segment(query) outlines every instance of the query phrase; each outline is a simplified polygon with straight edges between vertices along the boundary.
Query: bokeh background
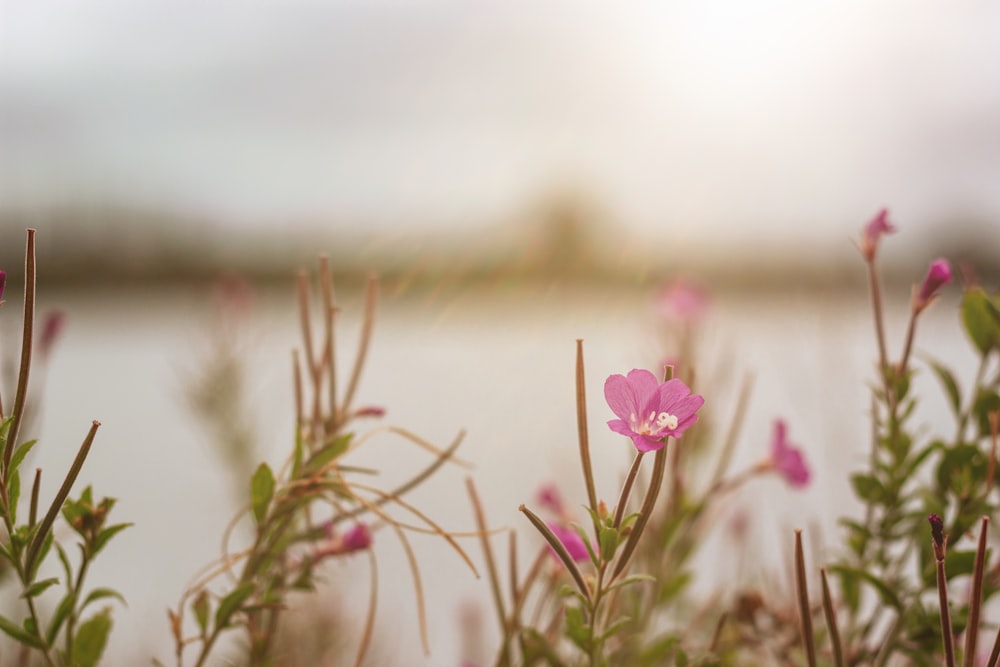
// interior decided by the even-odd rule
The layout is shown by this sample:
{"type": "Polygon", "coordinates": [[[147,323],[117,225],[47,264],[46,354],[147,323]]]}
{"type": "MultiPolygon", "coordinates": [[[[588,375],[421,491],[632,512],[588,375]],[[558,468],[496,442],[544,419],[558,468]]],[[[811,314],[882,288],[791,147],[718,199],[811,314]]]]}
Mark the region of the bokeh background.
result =
{"type": "MultiPolygon", "coordinates": [[[[1000,264],[1000,5],[989,2],[731,2],[554,2],[159,0],[0,0],[0,265],[11,275],[0,330],[4,362],[16,358],[17,295],[25,226],[37,228],[42,308],[64,313],[64,332],[40,379],[39,464],[56,476],[94,417],[104,423],[85,481],[120,499],[121,519],[137,522],[93,576],[117,581],[130,602],[111,643],[117,664],[168,653],[165,614],[196,569],[218,554],[218,534],[241,501],[212,437],[188,408],[191,384],[212,353],[212,332],[219,324],[218,280],[242,276],[255,295],[240,317],[247,401],[255,418],[255,456],[280,463],[291,421],[287,350],[298,343],[291,288],[294,271],[327,252],[342,290],[348,341],[357,330],[358,285],[372,270],[381,276],[384,303],[363,399],[388,407],[391,420],[443,443],[466,428],[466,452],[496,524],[521,525],[513,509],[548,478],[579,492],[573,459],[572,350],[575,337],[587,340],[594,429],[606,418],[600,396],[604,376],[660,360],[652,302],[660,285],[681,276],[707,288],[714,299],[700,348],[716,393],[703,390],[724,421],[741,377],[753,372],[758,390],[737,458],[748,466],[764,452],[772,417],[782,414],[821,470],[803,501],[776,482],[743,505],[757,508],[759,542],[766,545],[792,524],[832,525],[847,496],[846,470],[861,461],[872,353],[863,268],[850,239],[883,206],[899,229],[883,246],[894,348],[900,345],[910,287],[933,257],[945,256],[995,288],[1000,264]]],[[[487,601],[484,582],[461,580],[440,546],[429,542],[434,665],[456,664],[463,651],[460,611],[487,601]]],[[[954,288],[929,315],[922,349],[968,369],[972,360],[956,328],[954,288]]],[[[403,628],[385,649],[419,664],[405,574],[384,567],[387,622],[403,628]]],[[[472,517],[454,503],[465,473],[457,471],[417,498],[461,529],[472,517]]],[[[609,436],[605,482],[613,490],[628,452],[609,436]]],[[[928,428],[945,412],[931,399],[928,428]]],[[[395,442],[393,464],[410,461],[395,442]]]]}

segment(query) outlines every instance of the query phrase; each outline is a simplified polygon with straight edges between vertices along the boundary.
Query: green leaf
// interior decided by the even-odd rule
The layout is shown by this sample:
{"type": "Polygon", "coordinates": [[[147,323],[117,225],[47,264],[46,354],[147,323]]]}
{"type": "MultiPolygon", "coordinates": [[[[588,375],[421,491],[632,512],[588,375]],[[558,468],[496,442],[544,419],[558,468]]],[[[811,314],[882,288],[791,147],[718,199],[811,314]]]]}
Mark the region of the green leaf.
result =
{"type": "Polygon", "coordinates": [[[62,625],[73,609],[74,597],[73,592],[67,592],[60,602],[53,615],[46,633],[46,642],[50,645],[54,644],[60,629],[62,625]]]}
{"type": "Polygon", "coordinates": [[[101,599],[114,598],[121,602],[123,606],[127,606],[127,602],[120,592],[110,588],[102,587],[93,590],[88,594],[80,608],[80,613],[90,604],[101,599]]]}
{"type": "Polygon", "coordinates": [[[861,473],[851,475],[850,480],[856,496],[863,501],[870,503],[878,503],[885,498],[885,489],[881,482],[873,476],[861,473]]]}
{"type": "Polygon", "coordinates": [[[275,478],[269,466],[265,463],[261,463],[254,474],[251,481],[251,503],[253,514],[257,523],[260,524],[266,515],[268,507],[272,499],[275,487],[275,478]]]}
{"type": "Polygon", "coordinates": [[[112,626],[111,613],[111,608],[106,608],[80,625],[73,643],[72,662],[78,667],[95,667],[103,654],[112,626]]]}
{"type": "Polygon", "coordinates": [[[317,471],[332,460],[334,460],[346,452],[353,438],[353,433],[346,433],[327,443],[319,449],[306,461],[305,468],[308,470],[317,471]]]}
{"type": "Polygon", "coordinates": [[[40,649],[44,647],[41,638],[35,634],[31,634],[24,629],[0,614],[0,629],[15,640],[30,647],[40,649]]]}
{"type": "Polygon", "coordinates": [[[219,603],[215,617],[215,626],[217,630],[225,627],[229,625],[230,618],[255,591],[255,584],[252,582],[246,582],[237,587],[223,598],[219,603]]]}
{"type": "Polygon", "coordinates": [[[991,434],[991,427],[989,419],[990,412],[1000,411],[1000,395],[993,391],[986,389],[980,389],[977,393],[973,409],[975,415],[977,420],[980,437],[989,437],[991,434]]]}
{"type": "Polygon", "coordinates": [[[192,602],[192,608],[194,615],[202,636],[204,637],[207,633],[208,621],[210,610],[210,602],[208,594],[206,590],[202,589],[192,602]]]}
{"type": "Polygon", "coordinates": [[[601,557],[604,562],[610,562],[614,557],[619,544],[619,534],[617,530],[612,527],[602,526],[600,532],[600,549],[601,557]]]}
{"type": "Polygon", "coordinates": [[[928,363],[941,383],[947,397],[950,406],[954,415],[958,416],[961,411],[961,393],[958,384],[950,370],[941,364],[929,359],[928,363]]]}
{"type": "Polygon", "coordinates": [[[21,595],[22,598],[32,598],[38,596],[51,586],[60,582],[58,579],[53,577],[32,583],[21,595]]]}
{"type": "Polygon", "coordinates": [[[16,448],[12,456],[10,466],[11,471],[17,470],[21,463],[37,442],[37,439],[32,439],[21,444],[16,448]]]}
{"type": "Polygon", "coordinates": [[[890,585],[867,571],[845,566],[834,565],[829,567],[829,571],[844,575],[852,576],[868,583],[875,589],[884,603],[898,610],[902,610],[902,604],[897,594],[890,585]]]}
{"type": "Polygon", "coordinates": [[[90,556],[92,557],[102,550],[112,537],[123,530],[134,525],[131,523],[122,523],[110,526],[100,531],[95,539],[90,552],[90,556]]]}
{"type": "Polygon", "coordinates": [[[602,633],[598,639],[598,642],[602,642],[618,633],[621,630],[631,621],[631,618],[627,616],[622,616],[613,622],[604,633],[602,633]]]}
{"type": "Polygon", "coordinates": [[[981,287],[973,287],[966,290],[963,296],[961,304],[962,321],[966,332],[973,343],[982,356],[987,355],[991,350],[1000,346],[1000,308],[994,299],[981,287]]]}
{"type": "Polygon", "coordinates": [[[585,623],[583,613],[580,608],[571,606],[566,608],[567,635],[575,645],[585,652],[589,652],[591,648],[593,638],[592,629],[585,623]]]}
{"type": "Polygon", "coordinates": [[[10,521],[12,525],[17,523],[16,515],[18,502],[20,495],[20,477],[18,469],[14,469],[10,476],[8,484],[8,500],[10,521]]]}

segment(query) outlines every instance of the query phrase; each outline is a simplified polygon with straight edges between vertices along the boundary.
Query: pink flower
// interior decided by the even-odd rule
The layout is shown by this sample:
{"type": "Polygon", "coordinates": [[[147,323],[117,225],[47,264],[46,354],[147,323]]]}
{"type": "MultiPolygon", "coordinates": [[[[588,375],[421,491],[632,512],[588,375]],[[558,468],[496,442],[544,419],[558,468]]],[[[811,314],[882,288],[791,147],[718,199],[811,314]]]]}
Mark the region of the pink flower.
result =
{"type": "Polygon", "coordinates": [[[888,211],[884,207],[876,215],[863,229],[861,240],[861,251],[866,260],[870,261],[874,260],[877,251],[880,238],[884,235],[895,232],[897,229],[888,222],[888,211]]]}
{"type": "Polygon", "coordinates": [[[676,279],[662,289],[656,300],[657,311],[665,318],[671,320],[677,319],[685,323],[695,323],[702,320],[708,309],[709,300],[705,290],[683,279],[676,279]]]}
{"type": "Polygon", "coordinates": [[[3,301],[3,294],[5,289],[6,281],[6,273],[4,270],[0,270],[0,303],[4,302],[3,301]]]}
{"type": "Polygon", "coordinates": [[[539,504],[549,510],[558,515],[563,515],[565,507],[558,489],[555,484],[547,483],[540,488],[537,494],[537,499],[539,504]]]}
{"type": "MultiPolygon", "coordinates": [[[[548,527],[564,546],[572,559],[577,562],[588,560],[590,557],[585,543],[578,533],[572,529],[552,522],[548,522],[548,527]]],[[[555,554],[555,550],[550,546],[550,551],[554,557],[559,558],[555,554]]]]}
{"type": "Polygon", "coordinates": [[[42,332],[39,341],[39,354],[44,357],[49,355],[64,326],[65,316],[63,312],[58,310],[54,310],[46,314],[43,323],[42,332]]]}
{"type": "Polygon", "coordinates": [[[627,377],[618,374],[609,376],[605,383],[605,398],[618,419],[608,421],[609,428],[613,431],[630,437],[639,451],[654,451],[662,448],[666,437],[681,437],[684,431],[697,421],[697,412],[704,403],[703,396],[691,394],[691,390],[679,379],[673,379],[661,384],[649,370],[633,369],[627,377]]]}
{"type": "Polygon", "coordinates": [[[806,463],[801,449],[788,441],[786,435],[786,423],[778,418],[774,423],[774,433],[771,445],[771,455],[770,466],[775,470],[792,486],[796,488],[802,488],[808,485],[811,475],[810,471],[806,463]]]}
{"type": "Polygon", "coordinates": [[[933,299],[937,294],[941,287],[950,282],[952,278],[950,266],[946,259],[938,258],[931,263],[920,289],[915,299],[915,307],[919,310],[925,308],[933,299]]]}
{"type": "Polygon", "coordinates": [[[366,525],[362,523],[358,523],[344,535],[342,540],[343,554],[366,549],[371,545],[372,541],[371,533],[366,525]]]}

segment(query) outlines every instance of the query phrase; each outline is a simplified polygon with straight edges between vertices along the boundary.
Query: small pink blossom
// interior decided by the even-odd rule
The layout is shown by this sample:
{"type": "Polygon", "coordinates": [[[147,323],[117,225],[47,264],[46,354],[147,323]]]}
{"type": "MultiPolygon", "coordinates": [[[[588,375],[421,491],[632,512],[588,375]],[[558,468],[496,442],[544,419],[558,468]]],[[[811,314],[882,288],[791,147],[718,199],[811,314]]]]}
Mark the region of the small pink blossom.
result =
{"type": "MultiPolygon", "coordinates": [[[[548,526],[553,533],[563,545],[572,559],[576,562],[586,561],[590,558],[586,545],[578,533],[572,529],[553,522],[548,522],[548,526]]],[[[554,549],[550,546],[549,548],[552,555],[558,559],[554,549]]]]}
{"type": "Polygon", "coordinates": [[[543,507],[558,515],[564,515],[565,507],[560,492],[554,483],[547,483],[540,488],[537,494],[538,503],[543,507]]]}
{"type": "Polygon", "coordinates": [[[771,455],[770,466],[775,470],[792,486],[796,488],[802,488],[808,485],[811,475],[809,468],[806,463],[801,449],[787,440],[786,433],[786,425],[783,420],[779,419],[774,421],[774,432],[771,447],[771,455]]]}
{"type": "Polygon", "coordinates": [[[883,208],[876,215],[863,229],[860,248],[863,255],[868,262],[873,261],[877,252],[878,246],[880,239],[883,235],[892,233],[896,231],[895,227],[888,222],[888,210],[883,208]]]}
{"type": "Polygon", "coordinates": [[[664,287],[660,292],[656,300],[657,311],[660,315],[669,320],[679,320],[684,323],[695,323],[704,318],[709,306],[709,299],[705,291],[700,287],[680,277],[664,287]]]}
{"type": "Polygon", "coordinates": [[[65,316],[63,312],[58,310],[54,310],[47,313],[43,321],[42,332],[39,341],[39,354],[44,357],[49,355],[64,326],[65,320],[65,316]]]}
{"type": "Polygon", "coordinates": [[[369,528],[364,523],[357,523],[353,528],[342,534],[338,534],[334,530],[332,521],[326,521],[322,527],[327,536],[326,541],[316,549],[312,556],[313,563],[330,556],[338,556],[368,549],[372,543],[372,537],[369,528]]]}
{"type": "Polygon", "coordinates": [[[372,541],[371,534],[366,524],[358,523],[343,536],[342,542],[344,553],[348,553],[366,549],[371,545],[372,541]]]}
{"type": "Polygon", "coordinates": [[[356,410],[353,415],[355,417],[363,417],[380,418],[384,417],[386,413],[386,409],[381,406],[363,406],[356,410]]]}
{"type": "Polygon", "coordinates": [[[921,287],[915,299],[915,306],[919,309],[925,308],[933,299],[937,294],[941,287],[949,283],[952,278],[951,268],[947,260],[943,258],[939,258],[931,262],[928,270],[921,287]]]}
{"type": "Polygon", "coordinates": [[[661,384],[649,370],[633,369],[627,377],[618,374],[609,376],[605,383],[605,397],[609,405],[618,418],[607,422],[612,431],[630,437],[638,450],[643,452],[659,450],[663,447],[666,437],[680,438],[685,430],[697,421],[697,412],[704,403],[703,396],[692,394],[690,389],[680,380],[675,378],[661,384]]]}

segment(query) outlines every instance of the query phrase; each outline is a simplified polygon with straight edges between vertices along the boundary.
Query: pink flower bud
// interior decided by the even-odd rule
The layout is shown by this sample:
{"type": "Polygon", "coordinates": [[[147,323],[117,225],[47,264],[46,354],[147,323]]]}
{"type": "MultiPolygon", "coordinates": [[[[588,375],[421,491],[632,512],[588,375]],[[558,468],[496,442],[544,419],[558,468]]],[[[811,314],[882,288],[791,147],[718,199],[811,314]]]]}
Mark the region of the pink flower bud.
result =
{"type": "MultiPolygon", "coordinates": [[[[549,521],[548,526],[553,533],[563,545],[570,556],[574,561],[579,562],[584,561],[589,559],[589,553],[583,540],[575,530],[549,521]]],[[[549,549],[554,558],[559,559],[554,550],[550,545],[549,549]]]]}
{"type": "Polygon", "coordinates": [[[935,260],[931,263],[922,285],[916,297],[915,305],[918,310],[926,307],[937,294],[941,288],[952,280],[950,264],[943,257],[935,260]]]}
{"type": "Polygon", "coordinates": [[[367,526],[362,523],[358,523],[350,530],[344,534],[342,543],[343,553],[350,553],[356,551],[364,550],[370,547],[372,540],[371,534],[367,526]]]}
{"type": "Polygon", "coordinates": [[[863,255],[868,262],[873,261],[877,252],[879,241],[882,236],[896,231],[895,227],[888,222],[888,210],[883,208],[876,215],[863,229],[860,248],[863,255]]]}
{"type": "Polygon", "coordinates": [[[811,473],[800,448],[788,441],[786,434],[786,425],[783,420],[779,419],[774,421],[774,431],[771,446],[771,459],[770,464],[793,488],[803,488],[809,484],[811,473]]]}
{"type": "Polygon", "coordinates": [[[39,341],[39,352],[41,356],[48,356],[51,352],[53,346],[64,326],[65,316],[62,311],[55,310],[47,313],[43,322],[42,332],[39,341]]]}
{"type": "Polygon", "coordinates": [[[384,417],[386,413],[386,408],[379,406],[364,406],[357,409],[354,413],[354,417],[368,417],[379,418],[384,417]]]}
{"type": "Polygon", "coordinates": [[[671,321],[679,321],[685,324],[695,324],[703,319],[709,309],[709,298],[705,291],[700,287],[683,279],[677,279],[663,288],[656,300],[656,307],[659,314],[664,318],[671,321]]]}
{"type": "Polygon", "coordinates": [[[4,270],[0,270],[0,303],[4,302],[3,301],[3,295],[5,287],[6,281],[6,273],[4,270]]]}
{"type": "Polygon", "coordinates": [[[549,510],[558,515],[563,515],[564,511],[564,504],[559,491],[555,484],[547,483],[540,488],[537,494],[537,499],[539,504],[549,510]]]}

